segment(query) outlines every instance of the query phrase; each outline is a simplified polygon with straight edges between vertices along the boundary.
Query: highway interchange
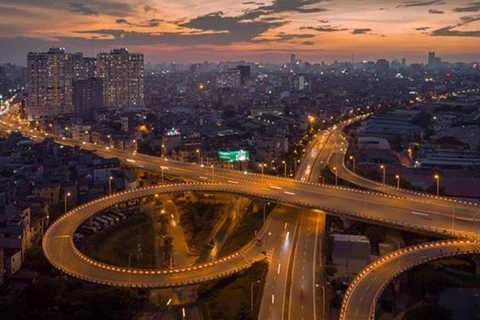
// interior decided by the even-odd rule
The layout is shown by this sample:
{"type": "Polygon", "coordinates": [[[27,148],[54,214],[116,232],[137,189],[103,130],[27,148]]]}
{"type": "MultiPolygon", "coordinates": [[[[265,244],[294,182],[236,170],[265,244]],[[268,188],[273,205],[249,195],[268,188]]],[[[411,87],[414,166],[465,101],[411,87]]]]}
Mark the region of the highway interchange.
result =
{"type": "MultiPolygon", "coordinates": [[[[116,150],[106,150],[96,145],[86,144],[81,148],[94,149],[102,156],[117,157],[134,165],[158,171],[162,165],[173,175],[180,175],[186,178],[216,182],[215,184],[191,184],[174,186],[180,190],[203,190],[224,191],[255,196],[277,202],[324,210],[328,213],[410,229],[429,231],[440,235],[475,238],[477,229],[475,218],[478,213],[478,206],[454,200],[414,194],[368,181],[352,174],[343,167],[342,150],[330,158],[330,164],[337,164],[339,176],[362,186],[389,192],[386,194],[324,185],[257,174],[205,167],[116,150]],[[452,218],[456,218],[453,229],[452,218]]],[[[95,212],[95,207],[104,208],[131,196],[140,196],[134,192],[148,194],[162,192],[172,192],[166,188],[158,187],[150,190],[137,190],[130,194],[120,194],[98,200],[75,209],[59,220],[48,230],[44,242],[44,250],[47,257],[53,265],[69,274],[92,281],[123,286],[167,286],[204,281],[209,278],[223,276],[247,267],[250,262],[262,258],[262,253],[251,244],[238,253],[221,262],[195,269],[167,272],[136,270],[102,265],[86,257],[82,257],[74,247],[71,236],[78,225],[87,218],[81,210],[89,206],[87,212],[95,212]]],[[[342,315],[347,319],[366,319],[371,317],[371,310],[364,310],[358,307],[368,305],[357,300],[350,294],[351,299],[343,302],[342,315]],[[351,300],[357,306],[350,307],[351,300]]],[[[442,249],[443,254],[452,250],[452,254],[459,253],[458,249],[472,252],[477,247],[471,243],[466,243],[461,248],[455,243],[455,250],[442,249]]],[[[378,277],[378,284],[382,285],[392,277],[391,266],[383,268],[385,277],[378,277]]],[[[422,260],[415,253],[409,262],[422,260]]],[[[427,252],[433,252],[430,258],[440,256],[431,249],[426,248],[427,252]]],[[[77,143],[66,139],[61,143],[70,144],[77,143]]],[[[279,225],[271,230],[278,230],[283,227],[279,225]]],[[[418,249],[418,254],[428,255],[418,249]]],[[[358,290],[358,284],[351,291],[358,290]]],[[[282,233],[276,232],[276,238],[282,233]]],[[[272,242],[285,240],[280,238],[272,242]]],[[[375,293],[378,297],[378,289],[375,293]]]]}

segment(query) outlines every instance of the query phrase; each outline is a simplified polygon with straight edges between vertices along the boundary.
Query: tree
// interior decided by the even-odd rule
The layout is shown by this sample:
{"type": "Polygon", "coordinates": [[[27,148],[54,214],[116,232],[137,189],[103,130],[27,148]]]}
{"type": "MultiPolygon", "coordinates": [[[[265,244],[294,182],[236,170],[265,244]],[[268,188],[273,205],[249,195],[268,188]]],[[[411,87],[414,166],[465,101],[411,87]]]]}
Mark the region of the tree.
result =
{"type": "Polygon", "coordinates": [[[416,320],[420,319],[425,320],[449,320],[453,319],[450,310],[447,309],[437,304],[435,305],[421,305],[411,308],[405,312],[401,320],[416,320]]]}
{"type": "Polygon", "coordinates": [[[331,265],[327,265],[325,268],[325,272],[328,277],[333,277],[337,272],[337,268],[335,266],[331,265]]]}
{"type": "Polygon", "coordinates": [[[50,277],[42,276],[32,282],[30,286],[27,291],[28,300],[30,305],[34,307],[41,308],[47,308],[53,306],[55,301],[60,299],[65,293],[67,289],[66,284],[62,281],[56,280],[50,277]]]}
{"type": "Polygon", "coordinates": [[[432,116],[431,114],[423,110],[415,116],[412,120],[412,123],[417,125],[424,129],[429,128],[432,124],[432,116]]]}
{"type": "Polygon", "coordinates": [[[365,233],[366,237],[370,240],[371,246],[372,251],[378,252],[378,244],[381,242],[385,241],[386,235],[386,231],[384,228],[377,226],[368,226],[365,231],[365,233]]]}
{"type": "Polygon", "coordinates": [[[430,265],[429,264],[418,267],[414,272],[414,277],[415,283],[421,286],[422,293],[423,299],[427,293],[438,294],[442,288],[443,284],[442,282],[443,274],[430,265]]]}
{"type": "Polygon", "coordinates": [[[90,303],[90,307],[92,315],[92,319],[128,319],[128,311],[134,308],[137,301],[137,294],[129,288],[113,288],[112,289],[102,290],[94,293],[93,298],[90,303]]]}
{"type": "Polygon", "coordinates": [[[24,265],[25,268],[30,270],[39,272],[43,274],[48,274],[48,273],[51,268],[50,264],[48,262],[45,258],[42,251],[41,247],[33,247],[29,249],[28,248],[25,252],[24,265]]]}

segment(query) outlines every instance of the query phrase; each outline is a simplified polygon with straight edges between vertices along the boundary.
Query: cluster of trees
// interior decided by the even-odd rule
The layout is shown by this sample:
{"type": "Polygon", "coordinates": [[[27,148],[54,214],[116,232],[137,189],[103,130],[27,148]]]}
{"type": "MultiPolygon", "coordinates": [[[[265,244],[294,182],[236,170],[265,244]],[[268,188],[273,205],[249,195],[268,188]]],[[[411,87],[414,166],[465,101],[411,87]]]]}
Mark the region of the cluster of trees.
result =
{"type": "Polygon", "coordinates": [[[221,210],[222,204],[208,203],[201,201],[186,201],[182,209],[183,212],[180,221],[184,231],[188,235],[187,238],[190,247],[198,247],[205,244],[206,241],[222,213],[221,210]]]}
{"type": "Polygon", "coordinates": [[[130,319],[133,311],[139,307],[138,296],[136,292],[126,288],[112,288],[92,290],[87,290],[82,287],[82,282],[72,282],[65,280],[59,280],[46,276],[42,276],[33,281],[22,294],[6,305],[1,305],[0,310],[0,319],[39,319],[43,320],[58,319],[78,320],[89,319],[130,319]]]}

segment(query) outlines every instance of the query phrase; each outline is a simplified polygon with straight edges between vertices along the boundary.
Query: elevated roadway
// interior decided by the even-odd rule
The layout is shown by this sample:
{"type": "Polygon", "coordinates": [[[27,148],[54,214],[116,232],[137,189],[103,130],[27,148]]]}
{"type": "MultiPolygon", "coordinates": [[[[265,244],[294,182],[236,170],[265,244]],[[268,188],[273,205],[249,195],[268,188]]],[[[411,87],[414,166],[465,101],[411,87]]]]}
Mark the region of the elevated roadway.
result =
{"type": "MultiPolygon", "coordinates": [[[[226,276],[246,268],[254,261],[262,258],[261,247],[257,247],[252,244],[235,255],[201,268],[191,268],[174,271],[151,271],[122,268],[101,264],[81,254],[75,247],[72,240],[72,235],[78,226],[92,215],[117,203],[151,194],[164,192],[193,191],[226,192],[262,198],[270,201],[317,209],[357,219],[385,221],[393,225],[399,225],[444,234],[443,227],[450,222],[449,216],[440,214],[431,219],[421,219],[411,214],[412,210],[445,210],[442,206],[434,208],[429,204],[356,190],[321,186],[316,184],[303,184],[289,180],[277,181],[278,190],[259,183],[248,183],[237,179],[238,183],[202,183],[154,187],[125,192],[96,200],[80,206],[55,221],[46,232],[43,242],[43,249],[46,257],[54,266],[68,274],[85,280],[119,286],[154,287],[177,286],[205,281],[218,277],[226,276]],[[385,219],[385,213],[391,215],[390,219],[385,219]]],[[[465,206],[457,213],[463,220],[458,221],[457,236],[473,236],[475,229],[471,220],[474,212],[470,206],[465,206]]]]}
{"type": "Polygon", "coordinates": [[[480,245],[474,241],[466,240],[447,240],[445,241],[433,242],[400,249],[376,260],[363,269],[352,281],[347,290],[342,305],[339,320],[375,320],[376,303],[382,292],[388,283],[401,273],[418,265],[437,259],[470,254],[478,254],[480,251],[480,245]]]}
{"type": "MultiPolygon", "coordinates": [[[[323,185],[263,175],[206,167],[117,150],[108,150],[92,144],[83,144],[79,147],[96,151],[100,155],[108,157],[117,157],[130,164],[156,171],[169,170],[172,174],[198,180],[217,181],[217,184],[191,184],[176,186],[176,191],[206,190],[228,192],[253,196],[293,205],[319,209],[333,214],[407,229],[434,233],[446,237],[475,238],[477,228],[475,219],[478,213],[478,204],[400,190],[358,177],[343,166],[344,146],[329,159],[330,167],[337,166],[337,173],[340,177],[367,188],[387,192],[382,194],[375,192],[323,185]]],[[[120,286],[147,287],[175,286],[201,282],[217,277],[223,277],[248,267],[251,262],[262,257],[262,253],[252,245],[229,257],[208,265],[179,270],[168,271],[131,269],[105,265],[92,260],[78,252],[73,243],[71,236],[78,225],[98,209],[123,201],[121,197],[138,197],[142,192],[146,194],[167,191],[166,187],[155,187],[164,189],[141,189],[128,194],[121,194],[91,202],[73,210],[53,224],[46,234],[43,244],[43,248],[48,260],[55,266],[66,273],[90,281],[120,286]]],[[[378,265],[385,277],[372,277],[376,284],[370,288],[358,286],[373,280],[363,271],[352,285],[342,307],[342,319],[371,319],[375,304],[376,298],[395,272],[382,265],[378,265]],[[369,306],[356,304],[358,292],[373,292],[375,298],[369,306]],[[364,282],[360,282],[364,278],[368,279],[364,282]]],[[[404,268],[447,254],[464,254],[478,251],[472,242],[465,242],[464,250],[458,245],[442,244],[440,255],[436,254],[434,249],[412,248],[409,256],[405,256],[405,260],[410,261],[404,268]]],[[[65,139],[58,142],[73,145],[79,144],[71,140],[65,139]]],[[[3,128],[12,127],[2,123],[3,128]]],[[[36,140],[45,138],[37,136],[36,140]]]]}

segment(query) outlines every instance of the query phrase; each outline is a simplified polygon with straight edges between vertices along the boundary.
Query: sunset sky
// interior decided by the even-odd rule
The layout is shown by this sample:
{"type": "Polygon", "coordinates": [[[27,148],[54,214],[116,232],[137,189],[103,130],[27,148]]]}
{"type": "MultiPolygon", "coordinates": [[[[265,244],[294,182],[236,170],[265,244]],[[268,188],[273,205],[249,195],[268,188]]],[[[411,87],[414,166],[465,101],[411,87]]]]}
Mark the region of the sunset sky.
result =
{"type": "Polygon", "coordinates": [[[10,62],[25,64],[27,51],[46,51],[50,46],[64,47],[70,52],[82,52],[89,57],[94,54],[117,47],[126,47],[132,52],[144,53],[148,62],[189,62],[237,60],[282,62],[289,60],[290,53],[296,53],[299,58],[313,62],[339,60],[350,60],[353,53],[356,60],[397,59],[405,57],[411,62],[425,62],[428,51],[434,50],[447,61],[480,61],[480,1],[464,0],[277,0],[270,1],[228,0],[48,0],[0,0],[0,63],[10,62]]]}

